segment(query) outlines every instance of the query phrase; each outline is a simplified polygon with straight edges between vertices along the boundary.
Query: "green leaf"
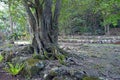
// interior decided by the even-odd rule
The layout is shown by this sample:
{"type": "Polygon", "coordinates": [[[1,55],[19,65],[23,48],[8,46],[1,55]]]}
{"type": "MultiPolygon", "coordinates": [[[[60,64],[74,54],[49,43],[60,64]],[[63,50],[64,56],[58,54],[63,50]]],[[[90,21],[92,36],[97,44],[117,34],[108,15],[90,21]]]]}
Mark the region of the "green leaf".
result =
{"type": "Polygon", "coordinates": [[[23,69],[24,65],[25,64],[20,63],[22,64],[15,63],[17,64],[13,64],[9,62],[8,63],[9,67],[3,68],[5,71],[13,75],[16,75],[23,69]]]}

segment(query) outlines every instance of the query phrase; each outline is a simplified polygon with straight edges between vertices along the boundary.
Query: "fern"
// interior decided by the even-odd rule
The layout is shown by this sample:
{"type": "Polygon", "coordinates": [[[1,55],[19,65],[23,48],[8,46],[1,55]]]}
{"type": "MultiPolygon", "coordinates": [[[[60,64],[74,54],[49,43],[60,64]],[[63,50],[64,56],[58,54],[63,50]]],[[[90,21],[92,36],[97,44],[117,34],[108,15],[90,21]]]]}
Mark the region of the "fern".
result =
{"type": "Polygon", "coordinates": [[[3,57],[0,53],[0,63],[3,59],[3,57]]]}
{"type": "Polygon", "coordinates": [[[14,66],[12,63],[8,62],[7,65],[8,63],[8,67],[3,68],[5,71],[13,75],[15,75],[19,74],[19,72],[23,69],[24,65],[23,63],[19,64],[20,63],[16,63],[14,66]]]}
{"type": "Polygon", "coordinates": [[[65,64],[64,60],[65,58],[66,57],[62,54],[57,54],[57,56],[56,56],[58,60],[61,64],[65,64]]]}

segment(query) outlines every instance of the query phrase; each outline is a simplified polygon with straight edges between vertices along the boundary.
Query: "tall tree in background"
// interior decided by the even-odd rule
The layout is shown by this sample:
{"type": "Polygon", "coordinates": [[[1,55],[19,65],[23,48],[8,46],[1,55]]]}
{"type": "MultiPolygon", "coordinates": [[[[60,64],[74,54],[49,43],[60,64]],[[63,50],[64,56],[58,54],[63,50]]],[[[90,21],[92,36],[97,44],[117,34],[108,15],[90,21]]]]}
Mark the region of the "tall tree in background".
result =
{"type": "Polygon", "coordinates": [[[11,0],[8,0],[8,4],[9,12],[9,19],[11,31],[11,34],[13,34],[13,22],[11,12],[12,14],[11,7],[11,2],[12,4],[11,0]]]}
{"type": "Polygon", "coordinates": [[[34,36],[32,41],[32,45],[37,52],[42,52],[46,51],[48,52],[52,52],[54,46],[55,47],[57,45],[58,39],[58,19],[60,11],[60,8],[61,0],[23,0],[24,4],[28,17],[29,23],[31,27],[33,33],[33,37],[34,36]]]}
{"type": "Polygon", "coordinates": [[[96,0],[96,4],[97,4],[95,8],[95,12],[99,13],[97,12],[101,13],[101,18],[103,19],[102,24],[104,27],[104,31],[106,35],[110,35],[110,25],[112,24],[114,26],[118,25],[118,21],[120,20],[120,13],[119,15],[120,11],[120,0],[96,0]]]}

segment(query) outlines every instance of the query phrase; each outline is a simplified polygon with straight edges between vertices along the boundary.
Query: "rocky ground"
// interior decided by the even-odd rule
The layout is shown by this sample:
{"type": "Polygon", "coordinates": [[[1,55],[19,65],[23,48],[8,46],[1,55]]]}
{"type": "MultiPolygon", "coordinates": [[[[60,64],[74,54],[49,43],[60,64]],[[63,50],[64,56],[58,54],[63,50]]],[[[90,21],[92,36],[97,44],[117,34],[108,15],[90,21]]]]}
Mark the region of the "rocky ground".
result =
{"type": "MultiPolygon", "coordinates": [[[[36,75],[38,76],[32,76],[34,77],[30,79],[28,78],[23,78],[19,76],[21,75],[15,76],[17,77],[12,76],[4,71],[3,71],[1,67],[0,68],[0,80],[35,80],[82,80],[81,78],[82,77],[85,75],[96,77],[100,79],[101,80],[120,80],[120,45],[118,44],[102,44],[98,43],[93,44],[89,43],[73,43],[61,42],[59,43],[61,47],[62,48],[67,51],[71,53],[71,55],[77,54],[77,58],[73,57],[70,57],[65,61],[65,65],[60,64],[58,60],[48,60],[42,61],[40,62],[45,62],[45,64],[42,68],[42,69],[39,74],[36,75]],[[54,76],[54,78],[50,79],[50,78],[54,76]]],[[[88,78],[84,79],[83,80],[99,80],[95,78],[93,79],[86,79],[88,78]]],[[[10,49],[10,44],[8,49],[7,47],[7,50],[10,49]]],[[[2,46],[3,48],[3,45],[1,45],[2,46]]],[[[2,47],[1,49],[2,52],[2,47]]]]}
{"type": "Polygon", "coordinates": [[[120,80],[120,45],[110,44],[86,44],[74,45],[74,44],[72,45],[71,43],[70,47],[68,43],[68,45],[66,44],[64,48],[64,49],[68,51],[76,54],[82,58],[82,60],[78,60],[79,63],[81,63],[81,66],[79,66],[80,69],[84,71],[88,74],[93,76],[97,76],[103,78],[103,80],[120,80]]]}

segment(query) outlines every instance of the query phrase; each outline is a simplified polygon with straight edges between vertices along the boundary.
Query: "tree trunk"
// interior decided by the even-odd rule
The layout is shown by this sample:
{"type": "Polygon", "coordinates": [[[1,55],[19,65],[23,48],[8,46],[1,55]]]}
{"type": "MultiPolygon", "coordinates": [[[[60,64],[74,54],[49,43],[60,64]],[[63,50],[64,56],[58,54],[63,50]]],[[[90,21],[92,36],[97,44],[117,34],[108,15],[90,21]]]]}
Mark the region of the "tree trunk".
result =
{"type": "Polygon", "coordinates": [[[110,27],[108,23],[107,28],[107,35],[110,35],[110,27]]]}
{"type": "Polygon", "coordinates": [[[22,0],[24,1],[24,5],[26,9],[29,21],[29,23],[31,27],[33,34],[32,46],[33,46],[35,51],[38,53],[43,52],[41,53],[45,52],[43,51],[52,52],[53,48],[53,47],[57,46],[58,38],[58,19],[60,11],[60,4],[61,0],[56,0],[56,4],[55,6],[54,13],[52,13],[52,5],[53,1],[52,3],[53,0],[43,0],[43,2],[42,2],[39,0],[34,0],[34,2],[30,2],[29,0],[22,0]],[[31,11],[31,9],[34,9],[34,12],[31,11]]]}
{"type": "Polygon", "coordinates": [[[10,30],[11,28],[10,34],[13,34],[13,22],[11,12],[11,2],[10,0],[8,4],[9,12],[9,20],[10,30]]]}
{"type": "Polygon", "coordinates": [[[105,35],[110,35],[110,29],[109,24],[105,26],[104,25],[105,31],[105,35]]]}

